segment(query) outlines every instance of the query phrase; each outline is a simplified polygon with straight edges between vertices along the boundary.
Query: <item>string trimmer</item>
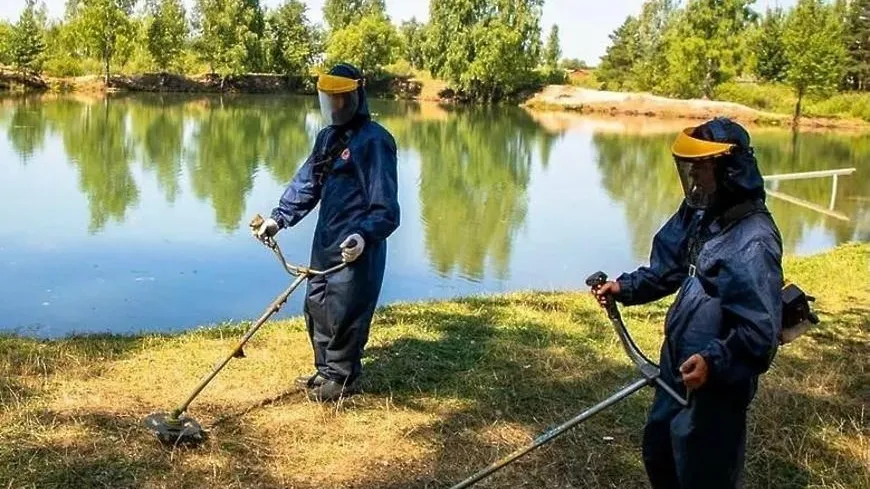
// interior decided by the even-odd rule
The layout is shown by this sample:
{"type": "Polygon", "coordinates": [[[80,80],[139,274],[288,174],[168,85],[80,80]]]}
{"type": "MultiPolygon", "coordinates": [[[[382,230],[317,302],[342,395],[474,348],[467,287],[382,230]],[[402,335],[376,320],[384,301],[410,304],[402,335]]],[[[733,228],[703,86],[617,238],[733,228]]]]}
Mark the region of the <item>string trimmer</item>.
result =
{"type": "MultiPolygon", "coordinates": [[[[314,270],[307,267],[292,265],[286,261],[276,241],[270,237],[262,239],[263,244],[273,251],[285,270],[292,276],[296,277],[292,284],[273,301],[261,316],[247,331],[229,355],[222,359],[179,406],[169,413],[163,412],[152,413],[143,420],[144,425],[157,436],[162,443],[170,445],[197,445],[206,439],[206,433],[200,423],[186,413],[189,406],[205,388],[232,359],[245,357],[243,348],[265,322],[280,310],[294,291],[310,277],[328,275],[340,270],[348,265],[344,262],[326,270],[314,270]]],[[[249,225],[254,230],[259,229],[264,219],[258,213],[249,225]]],[[[350,247],[356,246],[351,242],[350,247]]]]}

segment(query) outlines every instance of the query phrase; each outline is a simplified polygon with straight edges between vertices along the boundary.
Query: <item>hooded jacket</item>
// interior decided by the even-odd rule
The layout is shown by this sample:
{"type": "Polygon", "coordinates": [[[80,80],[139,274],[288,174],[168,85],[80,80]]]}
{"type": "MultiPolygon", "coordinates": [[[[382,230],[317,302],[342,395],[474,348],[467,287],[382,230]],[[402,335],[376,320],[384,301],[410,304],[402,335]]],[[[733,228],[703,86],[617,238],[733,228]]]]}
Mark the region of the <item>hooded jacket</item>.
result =
{"type": "MultiPolygon", "coordinates": [[[[317,276],[309,278],[305,306],[305,316],[314,351],[315,365],[321,376],[339,383],[351,382],[361,374],[361,359],[384,278],[387,250],[386,240],[400,225],[400,211],[397,192],[397,152],[394,138],[383,127],[371,120],[364,87],[359,85],[359,106],[356,114],[348,124],[340,127],[325,127],[317,136],[313,151],[285,191],[272,215],[281,228],[291,227],[301,220],[320,203],[320,208],[311,251],[311,268],[324,270],[342,263],[340,244],[352,234],[360,234],[365,242],[363,254],[347,267],[328,276],[317,276]]],[[[329,74],[356,79],[362,78],[356,69],[344,64],[335,67],[329,74]]]]}
{"type": "Polygon", "coordinates": [[[735,144],[735,151],[722,158],[717,167],[718,196],[713,206],[704,212],[691,209],[684,202],[654,238],[649,266],[618,277],[620,289],[617,300],[627,305],[648,303],[679,291],[666,316],[665,327],[666,339],[662,347],[661,358],[663,375],[679,390],[683,390],[678,369],[692,354],[702,354],[709,367],[709,386],[739,384],[754,388],[757,377],[768,369],[776,353],[781,320],[782,246],[778,229],[764,206],[764,183],[750,145],[749,136],[741,126],[726,119],[716,119],[696,129],[695,137],[735,144]],[[693,243],[698,253],[689,253],[693,243]]]}

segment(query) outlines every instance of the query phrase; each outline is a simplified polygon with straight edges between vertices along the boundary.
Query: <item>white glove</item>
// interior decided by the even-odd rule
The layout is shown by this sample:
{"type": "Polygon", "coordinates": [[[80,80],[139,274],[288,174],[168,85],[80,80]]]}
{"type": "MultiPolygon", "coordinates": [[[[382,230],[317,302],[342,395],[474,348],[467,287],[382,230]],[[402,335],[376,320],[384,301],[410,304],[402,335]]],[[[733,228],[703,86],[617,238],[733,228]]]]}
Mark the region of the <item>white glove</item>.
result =
{"type": "Polygon", "coordinates": [[[268,238],[272,238],[278,233],[279,229],[279,225],[275,220],[271,218],[267,218],[263,222],[258,229],[252,231],[252,232],[256,238],[262,241],[268,238]]]}
{"type": "Polygon", "coordinates": [[[342,250],[342,255],[343,259],[346,263],[350,263],[358,259],[362,255],[365,245],[364,239],[358,234],[351,234],[340,246],[342,250]],[[354,242],[354,246],[350,245],[354,242]]]}

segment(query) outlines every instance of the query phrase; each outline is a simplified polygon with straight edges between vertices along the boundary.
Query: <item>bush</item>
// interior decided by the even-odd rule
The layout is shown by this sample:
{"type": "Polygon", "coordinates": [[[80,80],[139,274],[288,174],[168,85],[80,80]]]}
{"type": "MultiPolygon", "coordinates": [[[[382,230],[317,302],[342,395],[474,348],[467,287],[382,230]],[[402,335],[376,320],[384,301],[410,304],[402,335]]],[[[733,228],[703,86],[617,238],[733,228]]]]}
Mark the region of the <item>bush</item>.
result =
{"type": "Polygon", "coordinates": [[[142,44],[134,49],[127,58],[123,60],[123,63],[113,63],[112,70],[114,73],[115,71],[129,74],[138,74],[151,72],[155,71],[156,67],[151,56],[142,44]]]}
{"type": "Polygon", "coordinates": [[[816,102],[810,102],[805,109],[805,114],[811,116],[828,116],[851,117],[859,118],[870,122],[870,93],[862,92],[851,92],[838,94],[828,99],[816,102]]]}
{"type": "Polygon", "coordinates": [[[203,61],[196,53],[189,49],[184,49],[179,60],[178,72],[192,76],[204,74],[210,72],[208,63],[203,61]]]}
{"type": "Polygon", "coordinates": [[[543,84],[558,85],[566,84],[568,80],[567,72],[563,69],[559,68],[541,68],[538,73],[543,84]]]}
{"type": "Polygon", "coordinates": [[[400,59],[395,62],[391,64],[384,67],[384,71],[388,74],[397,77],[410,77],[414,76],[414,70],[411,65],[406,59],[400,59]]]}
{"type": "Polygon", "coordinates": [[[784,113],[791,113],[794,109],[796,98],[791,88],[785,85],[773,84],[739,83],[731,82],[720,85],[715,89],[714,96],[715,100],[739,103],[760,110],[784,113]]]}
{"type": "Polygon", "coordinates": [[[74,77],[102,73],[102,66],[99,61],[91,59],[82,59],[60,54],[62,55],[51,56],[46,59],[43,68],[43,72],[49,76],[64,77],[74,77]]]}
{"type": "Polygon", "coordinates": [[[577,87],[597,90],[601,90],[603,84],[597,77],[595,70],[579,70],[572,73],[568,76],[570,85],[577,87]]]}
{"type": "MultiPolygon", "coordinates": [[[[715,100],[739,103],[760,110],[788,114],[794,113],[796,98],[792,89],[784,85],[776,84],[734,83],[726,83],[721,85],[715,90],[715,100]]],[[[870,93],[853,92],[837,94],[829,98],[818,99],[814,98],[809,98],[805,100],[803,111],[805,116],[826,117],[852,117],[870,121],[870,93]]]]}

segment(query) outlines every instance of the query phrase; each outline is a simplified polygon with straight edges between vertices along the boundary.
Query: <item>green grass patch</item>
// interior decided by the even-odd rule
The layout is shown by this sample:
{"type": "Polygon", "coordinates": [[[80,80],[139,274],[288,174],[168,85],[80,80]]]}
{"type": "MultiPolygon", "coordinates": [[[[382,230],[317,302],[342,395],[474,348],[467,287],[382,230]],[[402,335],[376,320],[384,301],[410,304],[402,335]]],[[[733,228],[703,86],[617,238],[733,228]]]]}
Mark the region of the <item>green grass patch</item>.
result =
{"type": "Polygon", "coordinates": [[[737,83],[724,83],[717,87],[714,96],[715,100],[739,103],[760,110],[788,114],[794,111],[796,100],[792,89],[785,85],[772,84],[737,83]]]}
{"type": "MultiPolygon", "coordinates": [[[[194,451],[162,448],[138,423],[150,411],[171,409],[232,346],[246,324],[235,324],[167,336],[118,337],[108,336],[42,341],[13,337],[0,337],[0,481],[11,487],[218,487],[369,488],[384,489],[446,487],[526,442],[536,434],[603,399],[636,377],[605,317],[582,288],[575,293],[528,293],[387,306],[377,313],[366,360],[365,394],[337,406],[315,405],[290,389],[294,376],[310,372],[310,349],[302,322],[298,318],[267,325],[248,346],[246,359],[234,360],[190,408],[211,434],[208,443],[194,451]]],[[[746,488],[870,488],[866,403],[870,395],[870,292],[867,279],[870,245],[845,245],[822,255],[786,260],[787,277],[815,296],[823,324],[793,344],[782,348],[751,409],[746,488]]],[[[503,471],[482,487],[648,487],[640,456],[641,432],[653,391],[647,390],[614,407],[503,471]]],[[[622,311],[640,346],[652,356],[660,345],[667,301],[622,311]]]]}
{"type": "Polygon", "coordinates": [[[870,93],[843,93],[835,95],[827,99],[810,103],[807,109],[809,115],[825,116],[848,117],[860,118],[866,121],[870,121],[870,93]]]}
{"type": "MultiPolygon", "coordinates": [[[[781,84],[732,83],[723,84],[716,88],[715,100],[739,103],[760,110],[785,114],[793,114],[797,100],[793,90],[788,86],[781,84]]],[[[864,92],[839,93],[829,97],[821,98],[808,97],[804,102],[803,115],[809,117],[825,117],[854,118],[870,121],[870,93],[864,92]]]]}

